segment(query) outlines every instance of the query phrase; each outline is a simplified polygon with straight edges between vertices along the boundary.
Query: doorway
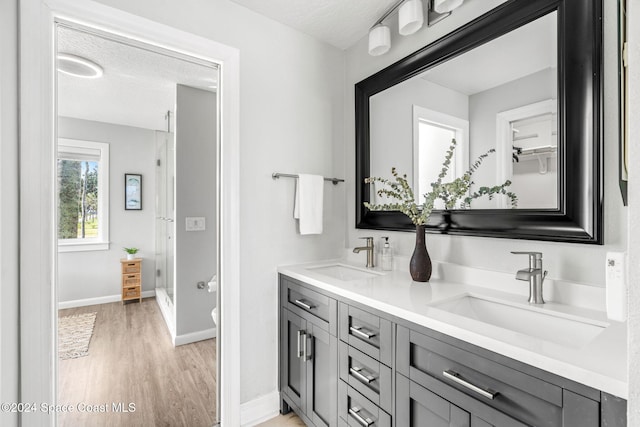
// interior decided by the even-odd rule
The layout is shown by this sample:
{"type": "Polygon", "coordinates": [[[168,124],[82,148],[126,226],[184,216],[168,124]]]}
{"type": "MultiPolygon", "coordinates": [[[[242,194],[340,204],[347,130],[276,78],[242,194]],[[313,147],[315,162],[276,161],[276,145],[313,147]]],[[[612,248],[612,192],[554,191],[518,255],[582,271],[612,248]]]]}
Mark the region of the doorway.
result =
{"type": "MultiPolygon", "coordinates": [[[[21,149],[21,176],[20,252],[23,261],[38,256],[39,263],[21,263],[20,273],[21,305],[21,401],[56,402],[56,329],[55,302],[57,298],[56,260],[57,237],[56,222],[50,214],[56,210],[54,192],[56,173],[54,169],[55,148],[55,109],[53,36],[57,23],[73,23],[125,37],[131,41],[144,43],[220,64],[221,84],[219,89],[221,118],[218,164],[221,184],[218,189],[218,222],[221,262],[218,278],[220,285],[219,297],[224,303],[224,310],[220,311],[218,340],[222,349],[219,355],[219,387],[223,392],[218,416],[223,424],[235,425],[239,423],[239,338],[237,328],[232,326],[225,332],[224,325],[237,325],[239,300],[238,229],[237,218],[238,202],[238,107],[239,57],[236,49],[92,2],[73,3],[54,0],[47,1],[29,0],[21,4],[20,24],[21,32],[21,149]]],[[[56,413],[34,412],[20,415],[24,425],[55,425],[56,413]]]]}
{"type": "Polygon", "coordinates": [[[216,221],[218,65],[82,27],[60,24],[56,28],[57,88],[57,213],[58,249],[57,264],[58,304],[58,401],[74,406],[76,410],[59,413],[59,425],[95,424],[102,422],[114,425],[213,425],[216,421],[216,350],[214,309],[216,305],[217,245],[216,221]],[[185,357],[191,358],[187,366],[181,359],[185,357]],[[132,255],[127,260],[123,248],[132,255]]]}

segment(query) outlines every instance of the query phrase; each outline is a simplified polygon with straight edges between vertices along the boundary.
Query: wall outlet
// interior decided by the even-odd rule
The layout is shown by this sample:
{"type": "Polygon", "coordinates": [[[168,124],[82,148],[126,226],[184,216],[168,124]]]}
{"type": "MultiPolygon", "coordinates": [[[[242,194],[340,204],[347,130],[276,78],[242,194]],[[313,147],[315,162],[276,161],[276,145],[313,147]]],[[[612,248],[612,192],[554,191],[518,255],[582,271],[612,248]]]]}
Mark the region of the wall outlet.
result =
{"type": "Polygon", "coordinates": [[[206,222],[205,217],[186,217],[186,231],[204,231],[206,228],[206,222]]]}
{"type": "Polygon", "coordinates": [[[622,252],[608,252],[606,258],[606,301],[607,317],[612,320],[623,321],[627,321],[627,295],[626,272],[626,253],[622,252]]]}

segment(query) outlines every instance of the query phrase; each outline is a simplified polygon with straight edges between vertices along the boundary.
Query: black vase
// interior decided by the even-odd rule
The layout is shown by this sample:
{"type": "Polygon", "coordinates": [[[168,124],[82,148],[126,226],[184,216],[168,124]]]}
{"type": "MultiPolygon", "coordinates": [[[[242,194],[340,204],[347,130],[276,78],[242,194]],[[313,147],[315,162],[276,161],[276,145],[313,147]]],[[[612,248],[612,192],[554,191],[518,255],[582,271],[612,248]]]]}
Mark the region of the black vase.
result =
{"type": "Polygon", "coordinates": [[[409,268],[412,279],[417,282],[428,282],[432,273],[432,265],[431,260],[427,251],[425,240],[425,225],[416,225],[416,243],[414,251],[410,261],[410,265],[409,268]]]}

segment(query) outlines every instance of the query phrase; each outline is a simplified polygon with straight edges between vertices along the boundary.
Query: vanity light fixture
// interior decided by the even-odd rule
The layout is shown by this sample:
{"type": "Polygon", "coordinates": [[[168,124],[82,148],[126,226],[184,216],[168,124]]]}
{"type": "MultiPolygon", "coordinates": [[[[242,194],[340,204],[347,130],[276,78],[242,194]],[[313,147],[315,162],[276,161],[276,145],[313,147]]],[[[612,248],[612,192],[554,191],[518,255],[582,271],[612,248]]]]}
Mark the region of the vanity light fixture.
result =
{"type": "Polygon", "coordinates": [[[422,26],[424,21],[424,16],[422,4],[422,0],[406,0],[399,10],[398,16],[399,28],[399,34],[404,36],[412,34],[419,30],[422,26]]]}
{"type": "Polygon", "coordinates": [[[390,7],[375,23],[369,31],[369,39],[368,50],[370,55],[375,56],[381,55],[387,52],[391,46],[390,28],[382,22],[395,12],[398,11],[398,26],[399,34],[404,36],[412,34],[418,31],[422,27],[424,22],[423,1],[427,1],[428,6],[427,17],[427,25],[431,26],[450,15],[451,11],[463,4],[464,0],[399,0],[390,7]]]}
{"type": "Polygon", "coordinates": [[[432,9],[436,12],[441,14],[450,12],[458,7],[462,4],[464,0],[433,0],[433,5],[432,9]]]}
{"type": "Polygon", "coordinates": [[[103,68],[99,65],[85,58],[75,55],[64,53],[57,53],[57,70],[66,74],[77,77],[93,79],[102,77],[103,73],[103,68]]]}
{"type": "Polygon", "coordinates": [[[389,27],[381,23],[370,29],[369,34],[368,50],[370,55],[374,56],[378,56],[383,54],[387,52],[390,48],[390,31],[389,27]]]}

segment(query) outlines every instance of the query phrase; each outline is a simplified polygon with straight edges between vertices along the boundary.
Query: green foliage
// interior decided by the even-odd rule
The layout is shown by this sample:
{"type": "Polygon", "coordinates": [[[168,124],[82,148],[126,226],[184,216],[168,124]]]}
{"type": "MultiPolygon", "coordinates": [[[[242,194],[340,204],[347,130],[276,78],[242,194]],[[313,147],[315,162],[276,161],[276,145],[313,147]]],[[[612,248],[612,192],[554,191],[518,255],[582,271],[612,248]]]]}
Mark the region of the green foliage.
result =
{"type": "Polygon", "coordinates": [[[136,254],[139,250],[138,248],[132,247],[131,248],[123,247],[123,249],[126,253],[131,254],[136,254]]]}
{"type": "Polygon", "coordinates": [[[69,239],[93,237],[97,237],[98,187],[98,164],[94,162],[60,159],[58,163],[58,215],[59,219],[58,232],[58,239],[69,239]]]}
{"type": "Polygon", "coordinates": [[[58,205],[58,215],[59,219],[58,228],[58,237],[61,239],[78,238],[78,233],[79,209],[78,198],[81,186],[81,163],[76,161],[64,160],[58,160],[58,186],[59,190],[58,205]]]}
{"type": "Polygon", "coordinates": [[[451,145],[445,155],[441,171],[436,182],[431,183],[432,191],[422,195],[424,200],[421,205],[417,205],[413,190],[407,180],[407,174],[399,175],[395,167],[391,168],[394,181],[377,177],[370,177],[365,179],[366,183],[380,182],[388,187],[377,191],[377,195],[395,200],[393,203],[373,204],[364,201],[364,206],[373,211],[399,211],[408,216],[415,225],[421,225],[426,223],[434,208],[435,201],[440,198],[444,203],[446,210],[454,209],[461,200],[460,207],[464,209],[470,207],[471,202],[475,199],[485,196],[491,199],[497,194],[502,194],[509,198],[512,207],[517,207],[517,196],[506,189],[511,185],[511,181],[507,180],[502,184],[491,187],[480,187],[477,191],[470,193],[470,188],[474,183],[472,179],[473,174],[478,170],[485,159],[496,150],[491,149],[477,158],[463,175],[448,183],[442,182],[449,170],[457,142],[453,139],[451,145]]]}

